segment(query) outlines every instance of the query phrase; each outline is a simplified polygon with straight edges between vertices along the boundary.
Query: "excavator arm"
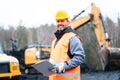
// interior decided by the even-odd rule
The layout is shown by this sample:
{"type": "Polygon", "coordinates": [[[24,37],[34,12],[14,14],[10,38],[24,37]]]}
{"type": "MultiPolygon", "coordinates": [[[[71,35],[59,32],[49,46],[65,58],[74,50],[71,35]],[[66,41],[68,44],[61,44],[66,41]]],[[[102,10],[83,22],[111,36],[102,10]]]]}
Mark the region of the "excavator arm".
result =
{"type": "Polygon", "coordinates": [[[78,19],[73,19],[70,24],[73,29],[76,29],[81,27],[85,24],[91,21],[92,21],[93,25],[94,23],[95,32],[98,42],[101,47],[106,46],[110,46],[111,44],[110,45],[110,40],[108,36],[108,34],[104,25],[101,13],[99,8],[95,6],[96,5],[92,3],[91,6],[91,13],[86,16],[77,18],[78,19]]]}
{"type": "Polygon", "coordinates": [[[93,23],[94,27],[94,29],[98,43],[99,43],[100,49],[98,52],[99,57],[101,66],[99,69],[100,70],[105,70],[106,67],[108,63],[109,62],[111,61],[119,66],[120,66],[120,48],[115,48],[111,47],[111,39],[109,38],[107,30],[104,24],[104,22],[102,16],[102,15],[99,8],[94,5],[96,4],[92,3],[91,6],[91,13],[86,16],[82,17],[78,17],[78,15],[77,16],[78,18],[77,19],[75,15],[75,19],[74,17],[73,20],[71,20],[70,24],[73,30],[74,28],[75,30],[81,27],[83,27],[83,25],[91,21],[93,23]],[[115,60],[113,60],[111,59],[113,59],[115,60]]]}
{"type": "Polygon", "coordinates": [[[90,15],[76,19],[72,20],[70,24],[72,28],[72,29],[76,29],[83,26],[83,25],[87,23],[91,20],[92,16],[93,15],[90,15]]]}

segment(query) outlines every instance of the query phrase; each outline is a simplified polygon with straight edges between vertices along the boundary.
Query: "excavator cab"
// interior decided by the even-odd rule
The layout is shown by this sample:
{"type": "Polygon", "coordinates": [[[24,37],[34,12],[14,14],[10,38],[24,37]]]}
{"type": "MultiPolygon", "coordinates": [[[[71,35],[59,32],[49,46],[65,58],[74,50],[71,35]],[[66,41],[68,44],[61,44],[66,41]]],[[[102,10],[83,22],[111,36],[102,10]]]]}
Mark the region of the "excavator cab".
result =
{"type": "Polygon", "coordinates": [[[25,73],[29,74],[27,73],[31,74],[35,74],[39,73],[40,74],[39,72],[34,69],[31,65],[36,64],[34,63],[40,62],[44,60],[49,58],[50,57],[51,47],[48,45],[34,44],[30,45],[28,45],[26,49],[24,51],[24,57],[25,69],[25,73]]]}
{"type": "Polygon", "coordinates": [[[31,45],[29,45],[25,51],[25,64],[32,64],[44,59],[48,59],[50,55],[50,51],[51,49],[49,45],[33,44],[31,45]]]}

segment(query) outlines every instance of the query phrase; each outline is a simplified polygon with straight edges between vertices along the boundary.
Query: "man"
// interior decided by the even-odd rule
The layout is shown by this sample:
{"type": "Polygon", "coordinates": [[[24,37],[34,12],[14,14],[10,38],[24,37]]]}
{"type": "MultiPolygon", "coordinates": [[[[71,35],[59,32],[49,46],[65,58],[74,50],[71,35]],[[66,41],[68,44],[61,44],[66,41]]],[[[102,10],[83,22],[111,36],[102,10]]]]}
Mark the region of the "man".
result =
{"type": "Polygon", "coordinates": [[[57,29],[58,29],[55,33],[56,38],[53,40],[52,44],[52,48],[50,58],[49,60],[54,66],[51,68],[49,70],[57,74],[55,75],[53,75],[49,76],[49,80],[80,80],[80,66],[82,62],[83,64],[85,57],[85,56],[81,41],[80,40],[76,34],[75,33],[70,26],[70,23],[69,18],[70,18],[66,11],[62,10],[60,10],[56,13],[55,17],[57,25],[57,29]]]}

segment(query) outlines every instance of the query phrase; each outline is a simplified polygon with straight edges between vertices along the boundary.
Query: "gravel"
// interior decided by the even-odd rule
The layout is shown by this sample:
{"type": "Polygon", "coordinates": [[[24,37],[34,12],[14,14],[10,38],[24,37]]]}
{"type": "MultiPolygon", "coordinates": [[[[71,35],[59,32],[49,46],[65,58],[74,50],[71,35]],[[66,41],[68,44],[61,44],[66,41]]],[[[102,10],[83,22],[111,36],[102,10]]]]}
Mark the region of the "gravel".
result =
{"type": "MultiPolygon", "coordinates": [[[[87,72],[81,73],[81,80],[120,80],[120,71],[118,70],[116,71],[101,71],[87,72]]],[[[48,78],[46,77],[40,76],[42,75],[22,75],[19,80],[48,80],[48,78]]]]}
{"type": "Polygon", "coordinates": [[[98,72],[93,72],[81,73],[81,80],[120,80],[120,71],[96,71],[98,72]]]}

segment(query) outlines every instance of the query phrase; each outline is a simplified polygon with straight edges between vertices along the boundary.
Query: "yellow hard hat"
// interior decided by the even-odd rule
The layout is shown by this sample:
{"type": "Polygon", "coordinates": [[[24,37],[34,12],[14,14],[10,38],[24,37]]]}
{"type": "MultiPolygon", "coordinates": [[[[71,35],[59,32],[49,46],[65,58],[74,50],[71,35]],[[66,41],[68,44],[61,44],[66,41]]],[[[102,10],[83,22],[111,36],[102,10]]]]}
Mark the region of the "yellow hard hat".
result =
{"type": "Polygon", "coordinates": [[[63,10],[59,10],[59,12],[58,10],[55,16],[55,19],[67,19],[65,18],[69,19],[70,17],[67,12],[63,10]]]}

